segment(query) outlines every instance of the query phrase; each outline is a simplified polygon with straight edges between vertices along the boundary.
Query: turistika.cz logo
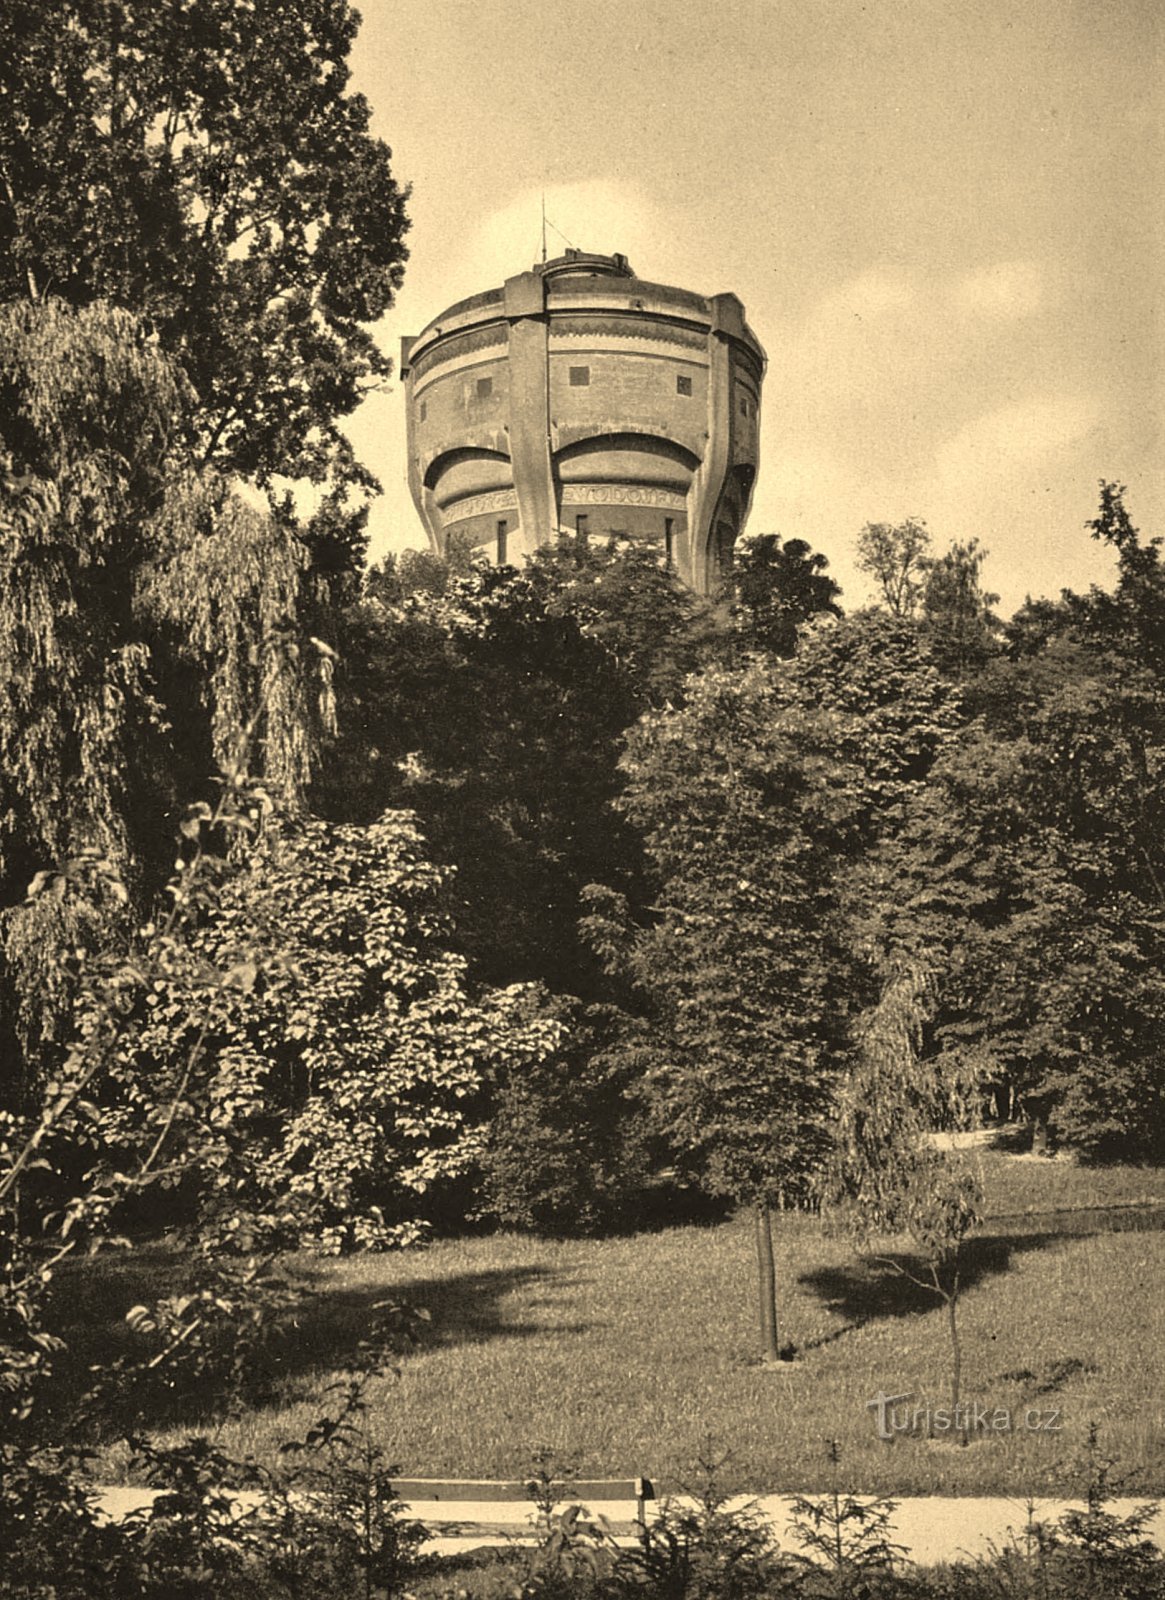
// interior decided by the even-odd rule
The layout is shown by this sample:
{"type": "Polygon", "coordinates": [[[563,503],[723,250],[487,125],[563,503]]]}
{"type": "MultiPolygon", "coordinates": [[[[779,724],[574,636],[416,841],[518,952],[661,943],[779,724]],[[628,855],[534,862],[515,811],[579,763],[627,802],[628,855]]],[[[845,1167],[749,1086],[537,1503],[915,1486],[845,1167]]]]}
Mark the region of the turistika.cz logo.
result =
{"type": "Polygon", "coordinates": [[[994,1406],[982,1401],[960,1402],[956,1405],[935,1405],[925,1400],[915,1401],[913,1391],[890,1395],[880,1391],[866,1406],[874,1415],[877,1436],[886,1442],[900,1436],[924,1438],[947,1435],[1034,1433],[1062,1431],[1060,1408],[994,1406]]]}

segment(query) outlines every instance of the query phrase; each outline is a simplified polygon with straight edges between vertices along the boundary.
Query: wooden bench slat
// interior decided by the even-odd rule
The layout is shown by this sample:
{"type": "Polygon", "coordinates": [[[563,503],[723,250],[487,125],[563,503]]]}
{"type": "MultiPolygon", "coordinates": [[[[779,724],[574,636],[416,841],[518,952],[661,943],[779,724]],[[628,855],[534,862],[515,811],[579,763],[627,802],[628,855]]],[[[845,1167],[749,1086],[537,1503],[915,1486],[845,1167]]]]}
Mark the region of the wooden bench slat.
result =
{"type": "MultiPolygon", "coordinates": [[[[536,1531],[531,1525],[513,1522],[499,1523],[483,1521],[451,1521],[424,1525],[433,1527],[434,1536],[444,1538],[462,1538],[495,1537],[519,1540],[533,1540],[536,1536],[536,1531]]],[[[643,1534],[643,1525],[636,1520],[606,1520],[603,1528],[615,1538],[640,1538],[643,1534]]]]}
{"type": "MultiPolygon", "coordinates": [[[[397,1498],[405,1503],[451,1501],[479,1503],[486,1502],[521,1502],[534,1503],[529,1482],[484,1480],[416,1479],[392,1479],[392,1486],[397,1498]]],[[[600,1502],[639,1501],[655,1498],[653,1486],[648,1478],[609,1480],[575,1480],[553,1485],[557,1504],[586,1503],[592,1500],[600,1502]]]]}

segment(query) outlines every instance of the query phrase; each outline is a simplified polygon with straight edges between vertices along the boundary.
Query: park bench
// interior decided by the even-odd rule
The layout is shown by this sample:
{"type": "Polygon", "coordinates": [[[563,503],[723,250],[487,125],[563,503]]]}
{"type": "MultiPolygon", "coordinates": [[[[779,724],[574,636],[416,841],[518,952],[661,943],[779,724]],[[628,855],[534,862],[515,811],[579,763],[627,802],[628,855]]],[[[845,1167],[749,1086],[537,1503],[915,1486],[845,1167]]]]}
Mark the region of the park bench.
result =
{"type": "MultiPolygon", "coordinates": [[[[393,1479],[393,1490],[405,1513],[424,1525],[432,1540],[465,1546],[465,1541],[505,1538],[528,1542],[537,1538],[536,1517],[538,1508],[533,1481],[438,1479],[393,1479]]],[[[620,1542],[644,1539],[648,1523],[648,1506],[657,1500],[652,1482],[644,1477],[617,1479],[571,1480],[549,1486],[555,1497],[553,1515],[558,1516],[572,1506],[581,1506],[595,1518],[601,1518],[604,1531],[620,1542]]]]}

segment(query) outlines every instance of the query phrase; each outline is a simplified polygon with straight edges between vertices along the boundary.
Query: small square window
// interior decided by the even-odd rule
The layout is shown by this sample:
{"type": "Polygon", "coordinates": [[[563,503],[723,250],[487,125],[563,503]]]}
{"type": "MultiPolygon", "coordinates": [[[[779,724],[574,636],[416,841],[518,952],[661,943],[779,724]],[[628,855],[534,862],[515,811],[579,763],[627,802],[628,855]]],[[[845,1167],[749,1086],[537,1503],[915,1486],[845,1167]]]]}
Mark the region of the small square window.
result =
{"type": "Polygon", "coordinates": [[[588,366],[571,366],[569,370],[569,385],[575,387],[582,387],[589,386],[590,380],[590,371],[588,366]]]}
{"type": "Polygon", "coordinates": [[[679,395],[687,396],[691,396],[692,392],[692,380],[690,376],[685,376],[681,375],[676,377],[676,390],[679,395]]]}
{"type": "Polygon", "coordinates": [[[492,378],[488,377],[483,377],[476,380],[476,394],[478,399],[488,398],[492,393],[492,378]]]}

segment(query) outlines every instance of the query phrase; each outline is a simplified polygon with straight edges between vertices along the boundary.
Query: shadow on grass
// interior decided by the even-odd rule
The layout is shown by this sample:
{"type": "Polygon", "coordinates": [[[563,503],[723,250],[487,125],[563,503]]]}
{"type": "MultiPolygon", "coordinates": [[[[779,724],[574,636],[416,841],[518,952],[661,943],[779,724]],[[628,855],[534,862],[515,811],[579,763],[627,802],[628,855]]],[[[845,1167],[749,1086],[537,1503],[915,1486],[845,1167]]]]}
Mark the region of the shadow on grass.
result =
{"type": "MultiPolygon", "coordinates": [[[[935,1291],[911,1280],[928,1277],[925,1261],[909,1253],[888,1251],[843,1266],[827,1267],[801,1274],[797,1280],[854,1328],[875,1320],[927,1314],[941,1303],[935,1291]]],[[[1006,1272],[1015,1256],[1037,1249],[1062,1246],[1067,1238],[1061,1231],[1034,1231],[1009,1235],[978,1236],[965,1241],[960,1254],[960,1288],[963,1293],[988,1279],[1006,1272]]]]}
{"type": "MultiPolygon", "coordinates": [[[[845,1323],[816,1338],[805,1341],[796,1348],[796,1353],[803,1355],[811,1351],[825,1347],[848,1335],[861,1329],[872,1319],[868,1316],[863,1315],[845,1323]]],[[[803,1277],[800,1281],[806,1281],[803,1277]]]]}
{"type": "MultiPolygon", "coordinates": [[[[1165,1205],[1119,1205],[998,1216],[990,1220],[1008,1223],[1008,1232],[975,1235],[965,1242],[960,1253],[960,1287],[963,1292],[992,1277],[1005,1273],[1016,1256],[1036,1249],[1061,1248],[1075,1241],[1108,1233],[1165,1231],[1165,1205]]],[[[799,1281],[846,1321],[844,1326],[804,1349],[815,1348],[873,1320],[925,1314],[941,1303],[936,1292],[911,1281],[903,1272],[926,1278],[926,1265],[918,1256],[888,1251],[844,1266],[823,1268],[800,1275],[799,1281]]]]}
{"type": "MultiPolygon", "coordinates": [[[[543,1284],[550,1291],[558,1274],[542,1265],[515,1266],[410,1280],[399,1285],[379,1283],[332,1287],[325,1269],[298,1262],[292,1280],[303,1294],[266,1339],[244,1398],[247,1409],[283,1404],[320,1375],[356,1370],[361,1364],[361,1345],[376,1338],[386,1303],[428,1313],[418,1348],[442,1348],[497,1340],[518,1341],[544,1334],[584,1333],[587,1325],[555,1319],[553,1293],[522,1301],[522,1311],[545,1308],[539,1321],[509,1316],[504,1303],[509,1295],[543,1284]]],[[[95,1258],[64,1273],[59,1288],[67,1306],[67,1352],[58,1365],[50,1413],[66,1417],[88,1385],[90,1369],[128,1357],[151,1355],[125,1323],[129,1308],[184,1291],[188,1284],[188,1266],[177,1253],[147,1246],[130,1254],[95,1258]]],[[[147,1374],[129,1387],[116,1408],[97,1411],[90,1431],[102,1439],[125,1431],[200,1424],[223,1417],[233,1409],[231,1387],[212,1369],[201,1373],[147,1374]]]]}
{"type": "Polygon", "coordinates": [[[1021,1238],[1024,1230],[1029,1228],[1034,1232],[1062,1237],[1089,1237],[1102,1233],[1165,1231],[1165,1203],[1148,1202],[1097,1206],[1063,1207],[1057,1210],[993,1213],[988,1221],[1008,1223],[1012,1230],[1008,1237],[1021,1238]]]}
{"type": "MultiPolygon", "coordinates": [[[[387,1291],[384,1286],[312,1289],[309,1280],[305,1302],[297,1317],[298,1330],[293,1343],[315,1368],[330,1369],[343,1365],[344,1350],[353,1351],[370,1330],[375,1305],[389,1299],[430,1314],[429,1329],[424,1341],[427,1348],[481,1343],[496,1339],[515,1340],[547,1334],[585,1333],[586,1324],[556,1320],[551,1316],[539,1321],[516,1320],[506,1315],[502,1303],[506,1296],[539,1284],[550,1290],[558,1274],[549,1268],[534,1265],[487,1269],[445,1276],[413,1280],[387,1291]]],[[[551,1294],[523,1300],[523,1311],[553,1310],[557,1302],[551,1294]]]]}

